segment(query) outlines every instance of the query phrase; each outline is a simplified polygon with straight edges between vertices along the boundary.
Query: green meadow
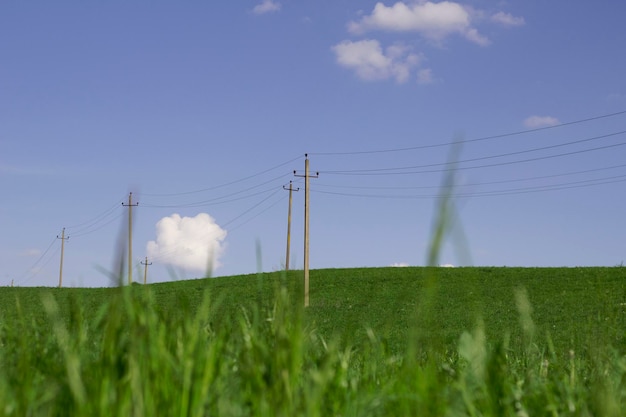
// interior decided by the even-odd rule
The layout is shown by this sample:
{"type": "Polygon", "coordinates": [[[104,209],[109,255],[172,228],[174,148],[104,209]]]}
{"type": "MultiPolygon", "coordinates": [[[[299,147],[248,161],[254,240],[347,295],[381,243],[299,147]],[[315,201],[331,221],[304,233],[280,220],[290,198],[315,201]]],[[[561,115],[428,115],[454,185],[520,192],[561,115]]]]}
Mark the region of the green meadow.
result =
{"type": "Polygon", "coordinates": [[[259,416],[394,416],[403,415],[466,416],[621,416],[626,406],[626,270],[622,268],[430,268],[413,267],[311,270],[311,306],[303,309],[302,270],[111,288],[0,288],[0,416],[259,416]]]}

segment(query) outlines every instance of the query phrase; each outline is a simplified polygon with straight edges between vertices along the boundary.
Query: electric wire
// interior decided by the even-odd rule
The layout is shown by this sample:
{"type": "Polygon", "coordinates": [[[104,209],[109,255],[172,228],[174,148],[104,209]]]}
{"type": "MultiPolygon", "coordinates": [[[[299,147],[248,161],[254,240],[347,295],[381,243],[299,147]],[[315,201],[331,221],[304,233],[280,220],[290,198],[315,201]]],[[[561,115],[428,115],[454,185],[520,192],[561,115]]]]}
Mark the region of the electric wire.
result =
{"type": "MultiPolygon", "coordinates": [[[[124,214],[125,213],[121,212],[118,215],[112,218],[106,222],[93,229],[92,229],[78,233],[73,233],[72,236],[74,238],[84,236],[95,232],[102,229],[117,220],[121,218],[124,214]]],[[[87,229],[82,229],[85,230],[87,229]]]]}
{"type": "MultiPolygon", "coordinates": [[[[226,222],[221,224],[219,228],[225,228],[229,225],[253,210],[278,193],[282,189],[277,189],[269,195],[245,210],[233,218],[226,222]]],[[[161,262],[167,259],[179,250],[183,245],[176,245],[176,246],[166,251],[159,252],[157,256],[152,256],[151,259],[154,262],[161,262]]],[[[256,193],[253,195],[257,195],[268,192],[268,189],[260,193],[256,193]]],[[[251,197],[252,195],[240,198],[241,199],[251,197]]]]}
{"type": "MultiPolygon", "coordinates": [[[[259,201],[254,203],[253,205],[247,208],[236,216],[227,221],[220,226],[225,229],[226,227],[231,225],[260,206],[280,192],[283,191],[281,187],[259,201]]],[[[229,227],[227,231],[229,233],[240,228],[241,227],[250,222],[273,207],[286,198],[286,195],[246,220],[232,227],[229,227]]],[[[179,249],[181,245],[162,252],[155,256],[151,256],[151,261],[159,263],[167,259],[179,249]]],[[[299,179],[293,182],[295,184],[300,183],[303,179],[299,179]]]]}
{"type": "MultiPolygon", "coordinates": [[[[451,162],[436,164],[434,166],[450,165],[452,167],[441,169],[413,171],[395,172],[363,172],[341,171],[319,171],[326,174],[337,175],[368,176],[381,175],[407,175],[431,173],[478,169],[512,165],[543,160],[557,158],[602,150],[614,148],[626,145],[626,142],[620,142],[620,143],[591,148],[575,151],[533,158],[497,163],[474,166],[456,166],[465,161],[451,162]]],[[[425,165],[425,167],[431,165],[425,165]]]]}
{"type": "Polygon", "coordinates": [[[241,200],[265,193],[274,188],[267,189],[241,197],[229,199],[227,198],[242,194],[281,179],[292,174],[290,173],[286,173],[259,184],[250,187],[245,189],[221,196],[206,200],[189,203],[167,205],[146,203],[142,204],[143,207],[158,208],[186,208],[203,207],[220,204],[223,204],[241,200]]]}
{"type": "Polygon", "coordinates": [[[525,187],[518,189],[495,191],[455,194],[455,197],[482,197],[493,196],[512,195],[538,192],[553,191],[558,191],[568,189],[579,188],[616,183],[620,183],[626,181],[626,175],[617,176],[590,180],[583,180],[574,182],[559,184],[538,186],[534,187],[525,187]]]}
{"type": "Polygon", "coordinates": [[[298,156],[286,161],[281,163],[277,165],[259,172],[236,180],[202,189],[184,192],[174,193],[142,193],[142,196],[157,197],[166,197],[177,196],[200,193],[217,189],[233,185],[262,175],[282,167],[302,158],[302,156],[298,156]]]}
{"type": "MultiPolygon", "coordinates": [[[[234,231],[255,219],[277,205],[281,202],[287,199],[289,196],[285,195],[253,216],[241,223],[229,229],[229,233],[234,231]]],[[[299,178],[292,183],[297,184],[302,182],[304,178],[299,178]]],[[[226,224],[233,223],[237,218],[231,220],[226,224]]],[[[237,217],[242,217],[241,215],[237,217]]],[[[271,197],[275,194],[272,195],[271,197]]]]}
{"type": "MultiPolygon", "coordinates": [[[[542,151],[594,141],[624,134],[626,130],[557,144],[529,149],[450,162],[398,167],[345,170],[320,170],[321,174],[338,175],[405,175],[490,168],[558,158],[617,148],[626,145],[624,142],[554,154],[486,164],[463,166],[463,164],[542,151]]],[[[282,189],[262,188],[293,173],[290,172],[239,190],[204,200],[181,204],[161,205],[142,202],[142,207],[164,208],[201,207],[230,203],[261,196],[262,198],[226,222],[221,227],[231,226],[229,231],[236,230],[256,219],[286,199],[286,195],[275,201],[271,201],[282,189]]],[[[625,182],[626,175],[615,175],[598,178],[588,178],[577,181],[566,181],[553,184],[532,185],[524,187],[505,188],[494,190],[458,192],[454,197],[465,198],[489,197],[553,191],[625,182]]],[[[310,192],[346,197],[389,199],[432,199],[441,197],[435,194],[382,194],[350,193],[319,190],[319,187],[343,189],[396,190],[442,189],[441,185],[433,186],[387,187],[332,185],[314,183],[310,192]]],[[[100,230],[122,217],[124,213],[117,203],[87,221],[67,227],[72,233],[72,237],[80,237],[100,230]]],[[[585,174],[624,167],[626,163],[607,167],[531,177],[463,184],[454,187],[474,187],[518,182],[543,180],[553,178],[585,174]]],[[[147,197],[177,197],[215,190],[244,182],[280,168],[303,157],[300,156],[243,178],[210,187],[192,191],[164,194],[141,193],[147,197]]],[[[557,125],[466,140],[461,143],[471,143],[526,134],[623,115],[626,111],[614,113],[578,120],[557,125]]],[[[312,152],[308,155],[343,155],[378,154],[450,146],[456,142],[442,143],[402,148],[349,152],[312,152]]],[[[57,239],[56,237],[34,263],[15,281],[24,283],[35,277],[54,257],[50,253],[57,239]]],[[[167,254],[159,254],[153,261],[164,258],[167,254]]]]}
{"type": "Polygon", "coordinates": [[[115,204],[108,208],[104,211],[93,218],[84,222],[74,225],[66,226],[66,230],[78,229],[75,231],[73,231],[74,234],[83,230],[90,227],[94,224],[98,223],[102,219],[110,215],[110,213],[119,208],[119,202],[116,202],[115,204]]]}
{"type": "Polygon", "coordinates": [[[280,203],[284,201],[289,197],[287,196],[283,196],[275,202],[245,221],[229,229],[229,232],[236,230],[255,219],[280,203]]]}
{"type": "Polygon", "coordinates": [[[33,271],[31,275],[22,282],[21,281],[21,285],[27,284],[30,280],[39,275],[48,264],[54,259],[56,255],[58,255],[60,251],[60,247],[57,247],[54,251],[48,258],[37,270],[33,271]]]}
{"type": "MultiPolygon", "coordinates": [[[[572,188],[576,188],[622,182],[626,181],[626,174],[600,178],[568,182],[557,184],[533,186],[534,187],[523,187],[508,189],[488,191],[482,191],[454,193],[454,197],[474,197],[504,195],[521,194],[532,192],[560,190],[572,188]]],[[[349,197],[376,198],[381,199],[428,199],[439,198],[442,196],[435,194],[421,194],[417,195],[405,194],[401,195],[395,194],[367,194],[347,193],[319,190],[312,188],[311,191],[315,193],[325,194],[349,197]]],[[[448,188],[455,188],[454,185],[448,188]]]]}
{"type": "MultiPolygon", "coordinates": [[[[620,164],[607,167],[598,168],[554,174],[519,178],[503,180],[480,182],[467,183],[457,184],[451,187],[469,187],[489,185],[529,181],[584,174],[609,170],[613,169],[626,167],[626,164],[620,164]]],[[[320,187],[344,189],[353,189],[376,190],[380,189],[391,190],[404,190],[427,189],[440,189],[450,187],[441,184],[437,185],[407,186],[365,186],[343,185],[339,185],[316,182],[315,187],[320,187]]]]}
{"type": "MultiPolygon", "coordinates": [[[[383,168],[365,169],[325,171],[319,171],[325,174],[340,174],[338,175],[351,174],[385,172],[434,167],[450,165],[456,165],[464,163],[506,157],[528,153],[535,152],[577,144],[603,139],[624,134],[626,131],[620,131],[602,135],[558,144],[506,153],[473,158],[455,161],[400,167],[383,168]]],[[[592,151],[601,149],[605,149],[605,147],[593,148],[583,151],[592,151]]],[[[570,155],[574,153],[565,153],[562,155],[570,155]]],[[[510,163],[516,163],[515,161],[510,163]]]]}
{"type": "MultiPolygon", "coordinates": [[[[626,114],[626,110],[617,112],[568,122],[562,123],[552,126],[547,126],[502,134],[464,140],[463,143],[472,143],[521,135],[574,125],[622,115],[626,114]]],[[[345,155],[343,156],[355,155],[385,153],[402,152],[449,146],[456,144],[456,141],[443,143],[422,145],[410,147],[383,149],[378,150],[362,151],[330,152],[311,152],[310,155],[319,155],[330,156],[345,155]]]]}
{"type": "Polygon", "coordinates": [[[272,197],[282,191],[279,189],[274,192],[243,212],[237,216],[229,220],[228,222],[224,223],[223,227],[225,227],[234,222],[245,215],[259,206],[272,197]]]}
{"type": "MultiPolygon", "coordinates": [[[[48,246],[47,248],[30,267],[17,278],[17,283],[25,283],[27,282],[40,271],[43,266],[38,269],[40,270],[34,270],[42,260],[48,253],[58,239],[55,237],[48,246]],[[30,273],[31,275],[25,280],[23,279],[30,273]]],[[[48,259],[44,265],[48,263],[50,259],[48,259]]]]}

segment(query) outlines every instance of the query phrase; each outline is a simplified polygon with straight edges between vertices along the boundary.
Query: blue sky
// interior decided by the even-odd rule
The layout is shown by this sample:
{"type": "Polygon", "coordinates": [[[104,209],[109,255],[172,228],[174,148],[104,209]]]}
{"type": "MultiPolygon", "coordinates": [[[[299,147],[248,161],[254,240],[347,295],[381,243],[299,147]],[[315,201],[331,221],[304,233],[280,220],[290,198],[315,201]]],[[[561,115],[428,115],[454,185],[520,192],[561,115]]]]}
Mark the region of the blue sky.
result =
{"type": "Polygon", "coordinates": [[[304,185],[302,179],[305,152],[319,178],[311,179],[311,268],[424,265],[444,176],[454,168],[455,221],[438,262],[452,265],[539,266],[617,265],[624,261],[626,153],[626,32],[622,21],[626,8],[622,2],[520,1],[288,1],[139,1],[130,2],[8,1],[0,3],[0,209],[0,285],[58,285],[62,228],[66,227],[63,286],[106,286],[126,234],[128,194],[133,192],[133,250],[134,280],[143,280],[143,260],[148,256],[150,283],[203,276],[211,253],[214,277],[282,269],[285,255],[289,181],[294,181],[291,267],[302,268],[304,185]],[[459,143],[453,165],[449,163],[453,141],[459,143]]]}

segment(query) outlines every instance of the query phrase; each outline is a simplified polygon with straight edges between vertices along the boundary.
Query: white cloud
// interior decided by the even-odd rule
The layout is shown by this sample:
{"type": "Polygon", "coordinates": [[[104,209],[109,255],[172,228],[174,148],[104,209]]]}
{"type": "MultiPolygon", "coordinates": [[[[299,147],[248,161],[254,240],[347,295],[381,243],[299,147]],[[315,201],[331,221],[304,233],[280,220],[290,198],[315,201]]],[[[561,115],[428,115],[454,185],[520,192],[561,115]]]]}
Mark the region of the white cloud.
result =
{"type": "Polygon", "coordinates": [[[468,28],[466,32],[465,30],[464,36],[469,40],[477,44],[482,46],[486,46],[490,44],[491,42],[488,38],[482,35],[474,28],[468,28]]]}
{"type": "Polygon", "coordinates": [[[401,44],[397,44],[389,47],[384,51],[380,44],[377,40],[363,40],[359,41],[344,41],[332,47],[337,59],[338,64],[344,67],[354,70],[359,78],[369,81],[382,80],[393,78],[399,83],[406,82],[410,77],[412,69],[416,67],[420,61],[420,56],[410,52],[409,48],[401,44]]]}
{"type": "Polygon", "coordinates": [[[188,270],[211,273],[213,268],[217,268],[221,265],[219,261],[224,249],[223,242],[226,237],[227,232],[219,226],[211,216],[203,212],[193,217],[183,217],[175,213],[158,221],[156,225],[156,241],[150,241],[147,245],[147,254],[149,258],[188,270]]]}
{"type": "Polygon", "coordinates": [[[453,34],[459,34],[472,42],[482,45],[487,45],[490,41],[484,36],[479,34],[477,30],[471,26],[471,16],[467,9],[457,2],[445,1],[437,3],[422,1],[409,5],[402,2],[398,2],[389,7],[380,2],[376,4],[371,14],[363,16],[358,22],[349,22],[348,29],[351,33],[360,34],[374,30],[379,30],[401,32],[417,32],[429,39],[439,41],[453,34]]]}
{"type": "Polygon", "coordinates": [[[263,14],[267,13],[276,12],[280,10],[281,9],[281,5],[279,2],[271,0],[263,0],[261,4],[256,5],[253,9],[254,14],[263,14]]]}
{"type": "Polygon", "coordinates": [[[27,249],[21,252],[19,255],[25,257],[36,257],[40,255],[42,253],[40,249],[32,248],[31,249],[27,249]]]}
{"type": "Polygon", "coordinates": [[[407,263],[401,262],[399,263],[394,263],[389,266],[393,267],[407,267],[410,265],[407,263]]]}
{"type": "Polygon", "coordinates": [[[530,128],[537,128],[554,126],[560,124],[560,122],[557,118],[550,116],[540,116],[534,115],[525,119],[523,123],[525,127],[530,128]]]}
{"type": "Polygon", "coordinates": [[[455,266],[452,264],[440,264],[439,267],[453,268],[455,266]]]}
{"type": "Polygon", "coordinates": [[[522,26],[526,23],[523,17],[516,17],[508,13],[507,13],[501,11],[496,13],[491,16],[491,20],[497,23],[501,24],[505,26],[522,26]]]}
{"type": "Polygon", "coordinates": [[[417,71],[417,80],[418,84],[426,85],[427,84],[431,84],[435,81],[434,80],[431,69],[421,69],[417,71]]]}

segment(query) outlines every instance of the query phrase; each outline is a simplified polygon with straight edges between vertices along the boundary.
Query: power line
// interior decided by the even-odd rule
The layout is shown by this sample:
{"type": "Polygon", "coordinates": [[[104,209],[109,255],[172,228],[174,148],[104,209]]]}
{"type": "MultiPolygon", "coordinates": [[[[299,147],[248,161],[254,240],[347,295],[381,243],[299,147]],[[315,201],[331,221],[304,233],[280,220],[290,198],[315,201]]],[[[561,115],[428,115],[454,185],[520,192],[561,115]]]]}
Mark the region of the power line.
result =
{"type": "MultiPolygon", "coordinates": [[[[426,168],[450,165],[457,165],[463,163],[499,158],[546,150],[556,148],[592,141],[603,139],[624,134],[626,131],[616,132],[592,137],[558,144],[541,147],[506,153],[473,158],[458,161],[437,163],[400,167],[399,167],[364,169],[348,170],[322,171],[323,173],[330,174],[365,173],[382,172],[397,171],[411,169],[426,168]]],[[[587,151],[591,151],[605,148],[592,148],[587,151]]],[[[565,153],[564,155],[569,155],[569,153],[565,153]]]]}
{"type": "MultiPolygon", "coordinates": [[[[462,141],[465,143],[471,143],[515,136],[564,127],[612,117],[626,114],[626,110],[623,111],[597,116],[558,124],[553,126],[547,126],[502,134],[476,138],[462,141]]],[[[381,150],[359,151],[333,152],[315,152],[309,153],[313,155],[336,156],[341,155],[355,155],[370,154],[385,153],[402,152],[427,149],[454,145],[456,142],[446,142],[447,143],[421,145],[410,147],[382,149],[381,150]]]]}
{"type": "MultiPolygon", "coordinates": [[[[454,194],[455,197],[477,197],[522,194],[533,192],[553,191],[560,190],[623,182],[626,181],[626,175],[619,175],[608,177],[576,181],[549,185],[542,185],[531,187],[524,187],[500,190],[476,192],[463,192],[454,194]]],[[[425,194],[417,195],[405,194],[401,195],[395,194],[369,194],[347,193],[327,191],[313,189],[312,191],[316,193],[325,194],[348,197],[372,198],[383,199],[429,199],[440,198],[441,196],[437,194],[425,194]]]]}
{"type": "Polygon", "coordinates": [[[276,181],[282,179],[292,174],[281,174],[281,175],[259,184],[228,194],[206,200],[188,203],[167,205],[145,203],[141,205],[144,207],[159,208],[185,208],[200,207],[228,203],[252,197],[261,194],[263,194],[274,189],[274,187],[241,197],[229,199],[228,198],[256,189],[262,186],[276,181]]]}
{"type": "Polygon", "coordinates": [[[23,273],[19,276],[17,280],[18,282],[38,265],[52,247],[57,240],[56,236],[51,242],[47,248],[31,266],[23,273]]]}
{"type": "MultiPolygon", "coordinates": [[[[287,199],[287,196],[283,196],[262,210],[257,213],[253,216],[241,223],[236,225],[237,226],[232,227],[228,230],[230,234],[231,233],[246,224],[260,216],[286,199],[287,199]]],[[[295,180],[295,183],[301,183],[303,179],[295,180]]],[[[234,222],[234,219],[228,222],[227,224],[234,222]]],[[[266,202],[269,198],[265,200],[266,202]]],[[[275,195],[276,193],[272,194],[275,195]]],[[[249,211],[251,210],[246,210],[249,211]]],[[[240,217],[242,216],[237,216],[240,217]]]]}
{"type": "MultiPolygon", "coordinates": [[[[282,190],[275,188],[274,192],[267,196],[262,199],[233,218],[223,224],[219,225],[222,229],[226,227],[264,203],[282,190]]],[[[161,252],[156,256],[152,257],[153,261],[159,262],[160,261],[167,258],[178,250],[182,245],[178,245],[168,250],[161,252]]],[[[228,230],[229,232],[248,222],[247,221],[235,227],[228,230]]]]}
{"type": "Polygon", "coordinates": [[[287,196],[284,196],[279,199],[273,203],[257,213],[253,216],[239,224],[235,226],[230,228],[228,231],[231,233],[235,230],[236,230],[255,219],[263,214],[280,203],[286,199],[287,199],[287,196]]]}
{"type": "Polygon", "coordinates": [[[251,175],[236,180],[221,184],[197,190],[175,193],[142,193],[142,198],[143,196],[154,197],[166,197],[177,196],[200,193],[217,189],[233,185],[262,175],[282,167],[302,158],[299,156],[289,160],[267,169],[261,171],[251,175]]]}
{"type": "MultiPolygon", "coordinates": [[[[493,181],[456,184],[454,186],[455,188],[466,187],[470,187],[508,183],[532,181],[537,180],[584,174],[626,167],[626,164],[620,164],[607,167],[568,172],[548,175],[536,176],[493,181]]],[[[381,189],[390,190],[405,190],[428,189],[441,189],[442,185],[405,186],[365,186],[343,185],[334,185],[322,183],[316,183],[316,188],[321,187],[341,189],[352,189],[375,190],[381,189]]]]}
{"type": "Polygon", "coordinates": [[[117,203],[110,207],[90,220],[74,225],[67,226],[66,228],[69,230],[74,229],[78,229],[73,234],[80,233],[82,230],[90,228],[93,225],[97,224],[103,219],[107,217],[114,211],[119,208],[119,203],[117,203]]]}
{"type": "Polygon", "coordinates": [[[464,167],[455,165],[466,161],[461,161],[454,163],[446,163],[436,164],[433,166],[442,165],[453,165],[449,168],[430,170],[395,172],[363,172],[341,171],[322,171],[323,173],[335,175],[352,175],[356,176],[361,175],[365,176],[382,175],[406,175],[431,173],[477,169],[511,165],[536,161],[557,158],[579,154],[596,151],[614,148],[626,145],[626,141],[620,143],[570,152],[520,160],[498,163],[474,166],[464,167]]]}
{"type": "Polygon", "coordinates": [[[22,275],[17,281],[23,285],[39,274],[43,269],[56,255],[60,251],[60,247],[57,247],[55,251],[51,253],[44,263],[37,268],[38,265],[42,260],[49,252],[57,239],[56,236],[52,242],[44,252],[32,266],[25,272],[22,275]],[[23,277],[30,273],[30,275],[26,278],[23,277]]]}
{"type": "Polygon", "coordinates": [[[567,183],[551,185],[546,185],[534,187],[527,187],[516,189],[496,191],[492,191],[469,193],[465,193],[455,194],[455,196],[462,197],[482,197],[508,195],[521,194],[551,191],[558,191],[568,189],[580,188],[607,184],[620,183],[626,181],[626,175],[602,178],[592,180],[585,180],[567,183]]]}
{"type": "Polygon", "coordinates": [[[242,217],[246,214],[253,210],[275,195],[280,192],[279,188],[272,193],[255,204],[238,215],[230,220],[228,222],[224,223],[222,227],[225,227],[242,217]]]}
{"type": "MultiPolygon", "coordinates": [[[[81,233],[75,233],[72,235],[74,238],[84,236],[95,232],[102,229],[122,217],[124,213],[120,211],[117,215],[106,222],[93,229],[85,231],[81,233]]],[[[86,229],[81,229],[84,230],[86,229]]]]}

